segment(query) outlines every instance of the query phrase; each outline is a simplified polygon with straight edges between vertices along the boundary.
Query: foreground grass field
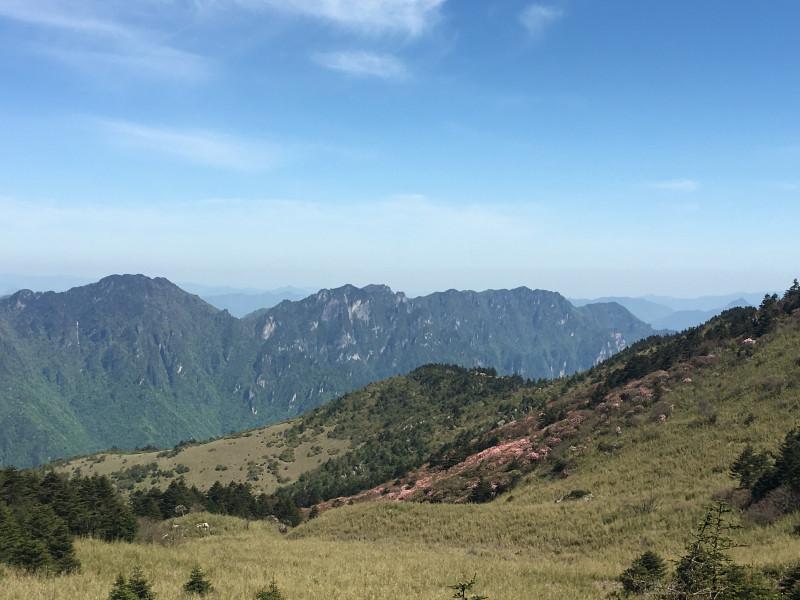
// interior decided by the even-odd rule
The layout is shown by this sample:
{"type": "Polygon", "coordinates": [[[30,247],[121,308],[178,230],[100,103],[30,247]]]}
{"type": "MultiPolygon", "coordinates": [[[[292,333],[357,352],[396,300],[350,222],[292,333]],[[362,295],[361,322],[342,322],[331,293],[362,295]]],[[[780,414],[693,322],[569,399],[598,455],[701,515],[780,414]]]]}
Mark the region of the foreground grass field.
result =
{"type": "MultiPolygon", "coordinates": [[[[213,598],[248,599],[274,576],[288,598],[301,600],[416,598],[422,600],[450,598],[446,585],[478,573],[479,592],[494,600],[600,599],[616,588],[615,577],[642,551],[652,549],[669,559],[678,559],[706,505],[734,486],[727,469],[745,444],[774,449],[800,418],[800,326],[796,323],[766,339],[750,357],[730,348],[718,355],[711,365],[693,370],[683,383],[663,392],[665,400],[675,405],[667,423],[650,422],[584,440],[574,447],[569,476],[555,480],[532,474],[515,489],[486,505],[431,505],[376,502],[333,509],[282,537],[271,524],[192,514],[182,526],[193,536],[177,545],[107,544],[85,539],[76,543],[83,570],[77,575],[52,579],[28,577],[8,572],[0,584],[2,597],[14,600],[105,599],[116,574],[139,564],[154,583],[161,600],[184,598],[181,588],[193,564],[205,568],[217,590],[213,598]],[[555,502],[574,489],[592,493],[586,500],[555,502]],[[198,538],[193,525],[201,520],[212,523],[212,535],[198,538]],[[609,452],[612,440],[618,449],[609,452]]],[[[756,566],[781,566],[800,559],[800,536],[792,533],[800,518],[797,514],[765,527],[744,521],[734,555],[738,562],[756,566]]]]}

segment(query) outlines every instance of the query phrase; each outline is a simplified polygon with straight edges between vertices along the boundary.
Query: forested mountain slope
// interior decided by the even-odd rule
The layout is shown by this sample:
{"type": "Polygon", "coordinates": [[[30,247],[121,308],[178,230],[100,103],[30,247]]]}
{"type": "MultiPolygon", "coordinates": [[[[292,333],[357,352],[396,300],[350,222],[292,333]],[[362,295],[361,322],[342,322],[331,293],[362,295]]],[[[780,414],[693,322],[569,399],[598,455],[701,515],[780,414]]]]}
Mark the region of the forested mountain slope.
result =
{"type": "MultiPolygon", "coordinates": [[[[70,462],[62,469],[111,475],[124,487],[164,486],[179,476],[206,490],[215,480],[249,482],[256,490],[271,492],[281,487],[301,506],[327,508],[346,502],[385,499],[459,503],[493,499],[531,473],[560,477],[569,474],[582,449],[597,447],[611,454],[619,449],[624,432],[650,425],[667,426],[680,408],[669,398],[697,390],[696,405],[685,409],[704,412],[709,424],[714,420],[716,400],[697,381],[723,376],[744,390],[761,387],[784,391],[798,386],[800,368],[800,293],[785,301],[768,298],[760,308],[732,308],[702,326],[683,333],[644,340],[591,370],[563,379],[531,382],[516,376],[501,376],[491,369],[468,369],[446,365],[429,365],[347,394],[291,422],[204,444],[177,448],[174,452],[99,455],[70,462]]],[[[741,406],[753,399],[747,395],[736,400],[741,406]]]]}
{"type": "MultiPolygon", "coordinates": [[[[299,597],[357,596],[364,588],[379,599],[396,597],[397,587],[391,574],[403,573],[414,580],[414,597],[435,600],[453,581],[478,574],[479,592],[497,600],[524,598],[603,598],[621,589],[617,577],[645,550],[659,553],[669,564],[684,555],[707,506],[722,498],[732,504],[732,557],[768,591],[746,598],[790,598],[779,589],[800,553],[797,472],[796,450],[800,381],[800,286],[795,286],[783,299],[767,298],[760,308],[733,308],[701,327],[681,334],[645,340],[587,373],[551,382],[531,383],[443,365],[428,365],[409,375],[375,383],[289,423],[268,439],[257,439],[257,433],[215,442],[236,445],[242,441],[280,453],[325,439],[354,442],[330,453],[298,483],[290,483],[282,493],[316,502],[316,516],[281,539],[261,529],[219,536],[214,550],[240,553],[231,573],[213,572],[214,579],[234,590],[251,567],[246,553],[281,575],[280,587],[299,597]],[[740,479],[748,447],[767,461],[751,473],[770,484],[751,495],[740,479]],[[402,444],[414,441],[436,447],[418,468],[409,468],[402,444]],[[379,469],[394,465],[399,469],[389,477],[379,469]],[[358,450],[385,447],[383,455],[358,450]],[[368,559],[371,569],[353,568],[368,559]]],[[[148,562],[166,597],[178,597],[169,569],[185,564],[185,551],[201,557],[208,542],[173,548],[130,549],[128,561],[153,553],[170,568],[148,562]]],[[[79,545],[85,564],[100,570],[103,546],[89,542],[79,545]]],[[[210,458],[223,449],[201,445],[182,449],[174,458],[202,452],[210,458]]],[[[81,467],[95,469],[117,458],[112,455],[81,467]]],[[[106,588],[85,576],[79,582],[97,591],[106,588]]],[[[28,583],[13,578],[10,589],[22,591],[28,583]]]]}
{"type": "Polygon", "coordinates": [[[557,293],[522,289],[475,293],[450,291],[412,300],[383,286],[324,290],[300,302],[287,302],[239,321],[165,280],[136,276],[110,276],[97,283],[60,293],[20,291],[0,301],[0,464],[28,466],[58,458],[113,447],[170,446],[181,440],[208,438],[269,423],[307,411],[335,397],[376,380],[412,370],[425,363],[446,361],[465,366],[496,365],[502,373],[516,373],[532,378],[556,376],[587,368],[653,331],[617,305],[607,304],[576,309],[557,293]]]}

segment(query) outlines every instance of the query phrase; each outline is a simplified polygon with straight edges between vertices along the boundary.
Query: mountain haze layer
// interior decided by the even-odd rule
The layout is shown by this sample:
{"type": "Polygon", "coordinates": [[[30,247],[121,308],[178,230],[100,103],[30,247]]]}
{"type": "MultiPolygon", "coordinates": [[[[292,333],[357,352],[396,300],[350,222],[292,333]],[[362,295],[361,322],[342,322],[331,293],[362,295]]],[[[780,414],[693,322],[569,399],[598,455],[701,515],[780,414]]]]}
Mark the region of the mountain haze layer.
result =
{"type": "Polygon", "coordinates": [[[728,309],[736,307],[754,306],[760,304],[765,294],[749,294],[719,296],[712,296],[693,298],[678,298],[658,296],[634,297],[607,297],[592,299],[569,299],[575,306],[614,302],[624,307],[639,319],[650,325],[657,331],[682,331],[688,328],[698,326],[728,309]]]}
{"type": "Polygon", "coordinates": [[[450,291],[412,299],[383,286],[352,287],[325,290],[298,302],[288,301],[240,320],[187,293],[165,279],[126,275],[108,277],[97,283],[60,293],[20,291],[0,301],[0,463],[24,466],[113,446],[125,449],[152,444],[163,447],[188,438],[204,439],[297,415],[362,385],[433,362],[448,362],[468,367],[487,366],[528,378],[555,377],[588,368],[653,331],[616,303],[576,308],[556,292],[522,289],[479,292],[450,291]]]}

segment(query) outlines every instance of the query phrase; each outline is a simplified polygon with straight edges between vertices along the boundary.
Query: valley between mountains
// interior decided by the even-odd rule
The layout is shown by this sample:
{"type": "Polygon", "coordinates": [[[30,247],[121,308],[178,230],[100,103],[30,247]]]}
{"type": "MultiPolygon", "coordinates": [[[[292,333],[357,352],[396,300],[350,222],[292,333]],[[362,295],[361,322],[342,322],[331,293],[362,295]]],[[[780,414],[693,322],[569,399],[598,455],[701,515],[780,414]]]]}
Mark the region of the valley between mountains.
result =
{"type": "MultiPolygon", "coordinates": [[[[184,575],[194,563],[203,565],[220,598],[250,598],[274,577],[286,597],[307,599],[396,598],[400,578],[411,597],[427,600],[447,598],[447,586],[476,576],[480,591],[494,600],[620,597],[620,575],[646,550],[675,561],[693,548],[692,533],[710,505],[723,500],[730,508],[731,570],[721,572],[744,583],[733,599],[783,599],[800,549],[800,489],[797,485],[800,395],[800,286],[795,286],[782,298],[766,298],[759,308],[734,308],[687,332],[644,339],[591,369],[555,380],[533,381],[487,369],[433,364],[369,385],[286,422],[203,443],[181,444],[169,450],[132,453],[104,453],[55,464],[45,470],[82,477],[107,474],[141,516],[135,544],[77,538],[75,545],[81,571],[61,578],[54,597],[49,580],[11,571],[3,581],[9,599],[105,598],[114,575],[134,563],[147,572],[160,599],[181,599],[184,575]],[[253,517],[262,500],[250,504],[241,491],[263,490],[300,508],[291,530],[267,520],[247,521],[223,513],[253,517]],[[172,510],[185,499],[197,501],[196,511],[181,517],[172,510]]],[[[671,575],[661,575],[665,586],[677,585],[671,575]]],[[[5,471],[6,483],[17,476],[5,471]]]]}
{"type": "Polygon", "coordinates": [[[524,288],[479,292],[447,291],[413,299],[380,285],[323,290],[300,301],[287,301],[239,320],[161,278],[128,275],[108,277],[96,283],[60,293],[20,291],[0,300],[0,464],[28,467],[56,459],[110,448],[169,447],[183,440],[204,440],[293,417],[375,381],[403,374],[430,362],[490,368],[527,379],[554,378],[587,369],[654,331],[616,303],[602,303],[576,308],[558,293],[524,288]]]}

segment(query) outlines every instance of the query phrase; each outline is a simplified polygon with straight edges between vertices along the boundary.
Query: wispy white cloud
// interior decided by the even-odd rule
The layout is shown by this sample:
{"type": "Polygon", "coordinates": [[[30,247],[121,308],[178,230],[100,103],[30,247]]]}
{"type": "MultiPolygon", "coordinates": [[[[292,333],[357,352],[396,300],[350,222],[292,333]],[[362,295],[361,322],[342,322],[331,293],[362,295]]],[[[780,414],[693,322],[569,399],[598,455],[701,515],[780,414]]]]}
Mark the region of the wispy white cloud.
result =
{"type": "Polygon", "coordinates": [[[372,34],[397,33],[416,36],[421,34],[433,26],[440,17],[440,10],[447,0],[232,0],[240,5],[256,8],[267,7],[287,13],[321,19],[346,28],[372,34]]]}
{"type": "Polygon", "coordinates": [[[701,184],[697,180],[685,178],[678,179],[674,179],[651,182],[647,186],[653,189],[665,191],[684,192],[693,192],[699,189],[701,184]]]}
{"type": "Polygon", "coordinates": [[[566,13],[563,9],[553,6],[541,4],[531,4],[520,14],[520,20],[531,36],[538,39],[542,37],[550,27],[565,17],[566,13]]]}
{"type": "Polygon", "coordinates": [[[255,142],[213,132],[153,127],[128,121],[99,119],[92,121],[112,142],[120,146],[136,148],[171,156],[190,163],[220,168],[247,171],[260,171],[277,165],[283,157],[273,145],[262,142],[255,142]]]}
{"type": "Polygon", "coordinates": [[[387,80],[399,81],[407,78],[409,74],[407,68],[404,63],[392,55],[361,51],[340,51],[313,54],[312,58],[319,65],[329,69],[361,77],[375,77],[387,80]]]}
{"type": "Polygon", "coordinates": [[[40,54],[94,74],[110,70],[117,76],[120,69],[171,80],[195,81],[207,78],[210,68],[209,61],[200,55],[177,48],[162,41],[162,36],[155,32],[134,27],[119,19],[110,18],[97,12],[103,5],[92,1],[14,0],[1,0],[0,5],[0,19],[10,20],[48,33],[45,43],[29,42],[28,47],[40,54]]]}

